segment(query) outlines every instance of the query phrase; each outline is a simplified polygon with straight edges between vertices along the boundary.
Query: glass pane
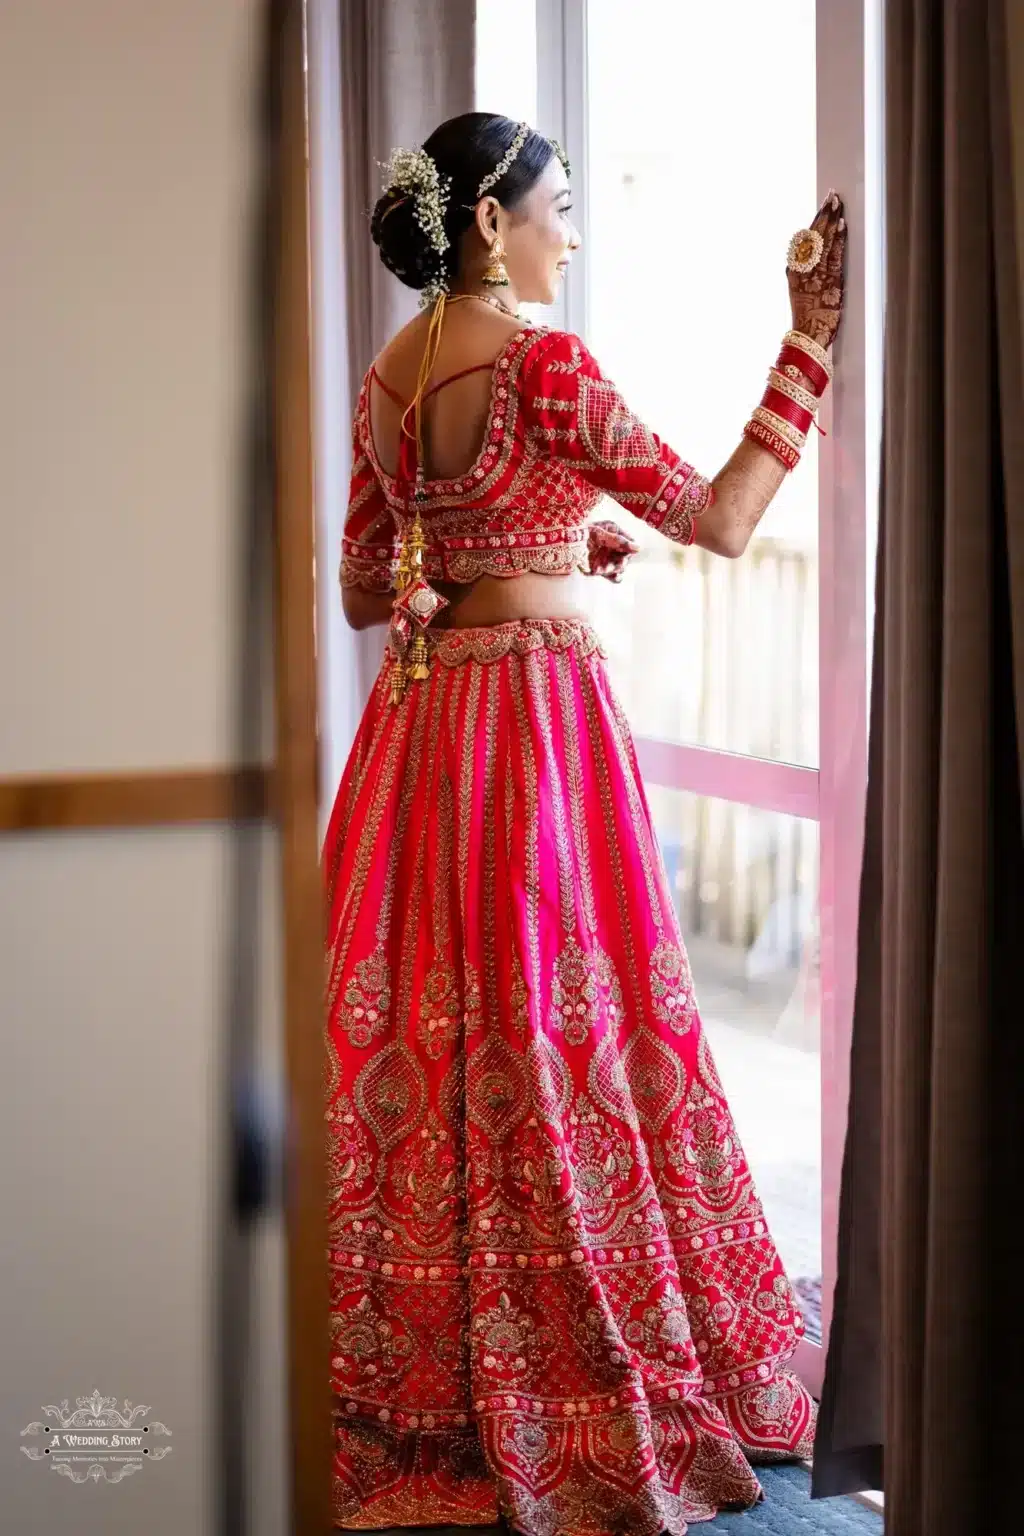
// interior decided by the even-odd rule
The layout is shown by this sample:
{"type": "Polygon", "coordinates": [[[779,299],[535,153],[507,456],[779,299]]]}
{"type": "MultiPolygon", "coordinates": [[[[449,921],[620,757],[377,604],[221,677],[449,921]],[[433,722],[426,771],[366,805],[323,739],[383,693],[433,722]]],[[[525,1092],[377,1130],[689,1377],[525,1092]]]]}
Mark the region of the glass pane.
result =
{"type": "MultiPolygon", "coordinates": [[[[626,27],[620,0],[588,0],[588,337],[597,356],[639,414],[704,473],[714,475],[734,450],[790,322],[784,260],[788,238],[816,209],[814,0],[722,0],[718,5],[665,5],[663,0],[631,0],[626,27]]],[[[736,563],[673,546],[612,505],[601,510],[639,532],[643,549],[620,588],[594,582],[593,609],[613,655],[617,682],[636,732],[813,766],[817,765],[817,453],[811,441],[803,461],[782,487],[743,559],[736,563]]]]}
{"type": "Polygon", "coordinates": [[[536,0],[477,0],[475,20],[475,82],[476,110],[504,115],[515,121],[535,122],[537,117],[537,31],[536,0]]]}
{"type": "Polygon", "coordinates": [[[818,977],[818,826],[813,822],[656,786],[647,791],[694,977],[697,1000],[716,1064],[774,1237],[790,1277],[802,1295],[810,1338],[820,1311],[821,1240],[820,1091],[820,1019],[818,977]]]}

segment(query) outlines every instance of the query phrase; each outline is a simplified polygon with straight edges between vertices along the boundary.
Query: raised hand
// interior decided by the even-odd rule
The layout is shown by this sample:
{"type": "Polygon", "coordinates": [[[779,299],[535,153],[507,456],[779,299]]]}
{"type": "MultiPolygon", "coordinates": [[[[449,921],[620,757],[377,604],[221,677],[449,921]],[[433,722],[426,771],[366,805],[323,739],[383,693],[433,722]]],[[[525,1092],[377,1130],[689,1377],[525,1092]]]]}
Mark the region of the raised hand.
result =
{"type": "Polygon", "coordinates": [[[638,552],[639,546],[611,520],[598,520],[590,525],[588,531],[588,574],[601,576],[616,583],[620,581],[626,564],[630,558],[638,552]]]}
{"type": "Polygon", "coordinates": [[[842,201],[834,191],[830,191],[808,230],[799,232],[791,243],[787,268],[794,328],[828,349],[834,341],[841,321],[844,291],[844,260],[847,232],[842,201]]]}

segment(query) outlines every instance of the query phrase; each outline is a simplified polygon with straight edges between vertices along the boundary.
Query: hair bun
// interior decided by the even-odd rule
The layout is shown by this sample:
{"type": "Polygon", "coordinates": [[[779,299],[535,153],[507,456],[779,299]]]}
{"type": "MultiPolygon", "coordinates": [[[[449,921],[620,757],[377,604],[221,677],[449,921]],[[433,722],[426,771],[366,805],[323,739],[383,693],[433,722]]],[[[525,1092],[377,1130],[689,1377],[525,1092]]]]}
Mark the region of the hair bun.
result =
{"type": "Polygon", "coordinates": [[[389,188],[377,201],[371,219],[371,235],[380,252],[384,265],[407,286],[419,291],[442,273],[442,257],[416,219],[414,194],[399,188],[389,188]]]}

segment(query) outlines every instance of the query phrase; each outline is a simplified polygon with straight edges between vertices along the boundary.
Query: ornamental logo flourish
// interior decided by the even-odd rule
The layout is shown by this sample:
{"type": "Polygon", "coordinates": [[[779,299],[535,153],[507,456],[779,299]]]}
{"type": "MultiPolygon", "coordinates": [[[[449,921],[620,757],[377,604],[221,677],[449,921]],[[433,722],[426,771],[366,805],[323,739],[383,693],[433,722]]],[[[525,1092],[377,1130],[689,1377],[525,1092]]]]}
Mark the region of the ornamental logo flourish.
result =
{"type": "Polygon", "coordinates": [[[41,1436],[44,1443],[20,1446],[21,1451],[31,1460],[49,1462],[52,1471],[77,1483],[108,1481],[116,1484],[141,1469],[147,1461],[159,1461],[171,1453],[172,1446],[153,1444],[157,1436],[171,1436],[171,1430],[160,1421],[142,1422],[152,1409],[147,1405],[132,1405],[127,1398],[121,1411],[114,1397],[104,1397],[95,1388],[91,1396],[76,1398],[76,1408],[70,1411],[67,1398],[59,1405],[44,1405],[42,1410],[53,1422],[33,1421],[21,1431],[22,1436],[41,1436]]]}

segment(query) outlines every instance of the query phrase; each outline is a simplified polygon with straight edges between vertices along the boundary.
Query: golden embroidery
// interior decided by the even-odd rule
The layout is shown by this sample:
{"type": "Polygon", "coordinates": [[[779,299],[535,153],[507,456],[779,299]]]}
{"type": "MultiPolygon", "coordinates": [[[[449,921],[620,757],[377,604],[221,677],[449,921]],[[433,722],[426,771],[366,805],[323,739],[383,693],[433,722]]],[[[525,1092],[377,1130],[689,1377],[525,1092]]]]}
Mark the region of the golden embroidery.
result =
{"type": "Polygon", "coordinates": [[[456,1041],[459,1024],[459,1008],[456,990],[456,977],[453,967],[447,962],[437,961],[428,973],[424,981],[420,1007],[420,1018],[416,1034],[430,1059],[436,1060],[456,1041]]]}
{"type": "Polygon", "coordinates": [[[353,976],[346,985],[339,1014],[340,1023],[354,1047],[368,1047],[375,1036],[384,1032],[387,1028],[391,998],[390,971],[382,946],[378,945],[373,954],[355,965],[353,976]]]}
{"type": "Polygon", "coordinates": [[[570,937],[555,962],[551,990],[550,1022],[552,1027],[563,1032],[568,1045],[583,1045],[603,1013],[608,1018],[608,1030],[612,1035],[617,1031],[622,1011],[621,988],[608,957],[596,945],[592,952],[584,952],[575,937],[570,937]]]}
{"type": "MultiPolygon", "coordinates": [[[[605,850],[612,867],[616,889],[623,894],[623,899],[629,899],[618,841],[619,835],[611,786],[610,770],[604,735],[599,725],[595,697],[596,690],[589,673],[583,670],[580,680],[580,688],[587,725],[587,737],[592,746],[598,780],[599,794],[605,831],[605,850]]],[[[634,947],[630,942],[625,942],[626,963],[632,990],[633,1004],[638,1016],[642,1017],[645,1004],[645,996],[641,988],[634,947]]],[[[657,925],[660,914],[654,910],[651,915],[657,925]]]]}
{"type": "Polygon", "coordinates": [[[657,1136],[680,1103],[685,1089],[683,1065],[677,1053],[663,1043],[645,1026],[641,1026],[630,1036],[621,1053],[622,1071],[642,1125],[653,1136],[657,1136]]]}
{"type": "Polygon", "coordinates": [[[515,1306],[507,1291],[500,1291],[496,1305],[478,1312],[473,1321],[472,1330],[477,1342],[479,1364],[483,1371],[507,1379],[515,1379],[527,1370],[527,1354],[533,1347],[537,1324],[529,1314],[515,1306]]]}
{"type": "Polygon", "coordinates": [[[366,1180],[373,1170],[367,1139],[354,1111],[348,1095],[342,1094],[328,1106],[326,1113],[330,1144],[329,1157],[329,1198],[333,1204],[336,1200],[349,1194],[366,1180]]]}
{"type": "Polygon", "coordinates": [[[607,1118],[599,1114],[585,1094],[579,1093],[565,1121],[565,1134],[570,1149],[573,1177],[584,1209],[589,1215],[596,1213],[599,1219],[606,1219],[609,1213],[609,1203],[621,1198],[635,1163],[628,1138],[607,1118]]]}
{"type": "Polygon", "coordinates": [[[390,1166],[390,1179],[402,1213],[422,1224],[446,1223],[458,1200],[459,1174],[453,1137],[432,1108],[426,1116],[415,1137],[403,1130],[404,1145],[393,1155],[390,1166]]]}
{"type": "Polygon", "coordinates": [[[484,575],[513,577],[527,573],[558,575],[569,573],[578,568],[586,553],[586,538],[581,535],[560,544],[502,549],[458,551],[447,548],[435,571],[427,561],[427,575],[439,579],[445,579],[469,584],[484,575]]]}
{"type": "Polygon", "coordinates": [[[491,1033],[469,1054],[466,1065],[467,1115],[495,1142],[502,1143],[530,1110],[529,1082],[525,1059],[498,1034],[491,1033]]]}
{"type": "Polygon", "coordinates": [[[580,346],[576,341],[572,341],[570,351],[570,360],[564,360],[555,358],[548,361],[545,366],[545,371],[551,374],[559,374],[570,375],[578,371],[582,363],[582,355],[580,346]]]}
{"type": "Polygon", "coordinates": [[[593,626],[588,621],[580,619],[513,621],[485,627],[441,631],[432,637],[432,656],[446,666],[453,667],[470,660],[485,663],[494,662],[509,654],[525,656],[544,649],[556,652],[574,650],[582,656],[596,654],[603,657],[605,652],[593,626]]]}
{"type": "Polygon", "coordinates": [[[392,1385],[398,1382],[409,1366],[413,1352],[412,1340],[397,1330],[395,1322],[378,1312],[370,1295],[364,1292],[354,1307],[347,1311],[332,1313],[331,1322],[332,1345],[335,1352],[332,1365],[349,1385],[372,1382],[376,1386],[387,1382],[392,1385]]]}
{"type": "Polygon", "coordinates": [[[479,977],[475,969],[467,960],[463,964],[464,986],[464,1001],[463,1006],[465,1025],[465,1034],[467,1038],[484,1027],[483,1001],[479,977]]]}
{"type": "Polygon", "coordinates": [[[668,1364],[687,1361],[692,1351],[690,1328],[687,1317],[686,1302],[678,1287],[670,1281],[666,1288],[646,1306],[640,1316],[628,1320],[623,1330],[625,1340],[651,1360],[662,1360],[668,1364]]]}
{"type": "Polygon", "coordinates": [[[651,986],[655,1016],[667,1024],[676,1033],[682,1035],[689,1031],[698,1015],[691,973],[685,951],[663,934],[651,956],[652,972],[651,986]]]}
{"type": "Polygon", "coordinates": [[[583,780],[578,728],[573,691],[573,670],[570,654],[563,652],[556,657],[556,675],[561,714],[571,824],[574,850],[580,878],[580,891],[585,921],[596,944],[597,924],[584,803],[583,780]]]}
{"type": "Polygon", "coordinates": [[[661,461],[658,445],[651,430],[629,410],[611,383],[581,375],[578,382],[578,406],[577,415],[582,443],[590,460],[600,467],[616,471],[627,469],[656,467],[661,461]]]}
{"type": "Polygon", "coordinates": [[[495,810],[496,743],[499,698],[497,670],[489,668],[486,675],[483,818],[484,864],[483,911],[483,939],[487,987],[487,1008],[493,1023],[497,1025],[498,1003],[496,920],[496,905],[498,898],[495,879],[495,842],[497,834],[495,810]]]}
{"type": "Polygon", "coordinates": [[[518,746],[522,756],[526,793],[525,815],[526,861],[524,898],[526,907],[531,980],[535,996],[541,996],[540,941],[539,932],[539,906],[540,902],[538,780],[531,727],[526,709],[521,676],[517,668],[510,675],[510,687],[517,728],[518,746]]]}
{"type": "Polygon", "coordinates": [[[359,1072],[354,1087],[354,1098],[359,1113],[374,1135],[382,1152],[386,1153],[418,1127],[427,1109],[427,1080],[412,1051],[404,1043],[396,1042],[380,1050],[359,1072]]]}

